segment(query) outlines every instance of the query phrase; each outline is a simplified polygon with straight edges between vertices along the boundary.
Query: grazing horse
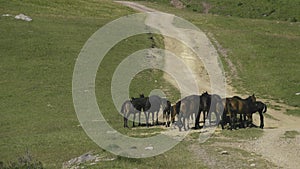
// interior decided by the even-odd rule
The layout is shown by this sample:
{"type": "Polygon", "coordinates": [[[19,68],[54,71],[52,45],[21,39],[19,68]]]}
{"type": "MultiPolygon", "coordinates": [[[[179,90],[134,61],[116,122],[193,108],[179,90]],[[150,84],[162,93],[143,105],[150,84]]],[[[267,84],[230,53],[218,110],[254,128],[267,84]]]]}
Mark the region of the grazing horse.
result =
{"type": "Polygon", "coordinates": [[[150,116],[150,112],[152,115],[152,125],[155,125],[154,119],[154,115],[156,112],[156,125],[158,125],[158,114],[160,110],[162,103],[162,98],[156,95],[153,95],[149,97],[145,97],[147,98],[145,109],[146,112],[148,112],[148,118],[146,118],[146,124],[148,127],[148,120],[150,116]]]}
{"type": "MultiPolygon", "coordinates": [[[[216,94],[213,94],[211,95],[206,92],[200,96],[200,108],[199,106],[200,111],[203,111],[204,123],[205,125],[205,120],[207,116],[209,119],[209,124],[211,124],[211,117],[212,113],[214,113],[216,118],[216,124],[218,124],[220,120],[220,115],[222,111],[223,107],[222,104],[222,100],[220,96],[216,94]]],[[[199,123],[200,114],[198,115],[197,116],[195,122],[195,128],[200,128],[199,123]]]]}
{"type": "Polygon", "coordinates": [[[264,127],[264,119],[263,112],[264,114],[267,110],[267,108],[266,104],[262,103],[264,102],[258,101],[256,103],[255,101],[255,106],[253,107],[251,111],[251,115],[257,112],[259,112],[260,118],[260,128],[263,129],[264,127]]]}
{"type": "Polygon", "coordinates": [[[222,119],[220,122],[222,126],[222,129],[224,129],[224,126],[228,121],[230,125],[230,129],[235,129],[236,118],[237,114],[240,114],[240,119],[242,127],[244,126],[244,122],[247,115],[249,122],[250,120],[252,124],[252,112],[253,112],[255,108],[256,98],[253,93],[253,95],[245,99],[243,99],[237,96],[231,97],[233,98],[228,98],[222,99],[222,102],[224,110],[222,114],[222,119]],[[244,121],[243,119],[244,116],[244,121]]]}
{"type": "Polygon", "coordinates": [[[190,128],[189,126],[189,122],[190,116],[191,118],[194,114],[196,115],[200,113],[199,110],[200,112],[199,106],[200,108],[200,97],[197,95],[190,95],[180,100],[180,107],[178,115],[178,124],[180,132],[182,127],[184,127],[184,130],[186,130],[190,128]],[[187,121],[187,126],[186,123],[186,119],[187,121]]]}

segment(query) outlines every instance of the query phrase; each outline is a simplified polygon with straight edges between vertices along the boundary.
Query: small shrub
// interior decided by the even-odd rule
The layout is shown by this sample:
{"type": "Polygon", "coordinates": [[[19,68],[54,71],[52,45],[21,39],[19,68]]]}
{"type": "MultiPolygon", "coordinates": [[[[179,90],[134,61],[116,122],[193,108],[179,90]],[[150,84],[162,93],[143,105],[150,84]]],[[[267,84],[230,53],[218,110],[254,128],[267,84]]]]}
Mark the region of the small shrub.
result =
{"type": "Polygon", "coordinates": [[[17,158],[19,159],[15,162],[13,162],[11,161],[6,164],[4,162],[0,161],[0,169],[43,169],[43,165],[42,162],[35,160],[31,155],[27,149],[25,153],[23,156],[17,158]]]}

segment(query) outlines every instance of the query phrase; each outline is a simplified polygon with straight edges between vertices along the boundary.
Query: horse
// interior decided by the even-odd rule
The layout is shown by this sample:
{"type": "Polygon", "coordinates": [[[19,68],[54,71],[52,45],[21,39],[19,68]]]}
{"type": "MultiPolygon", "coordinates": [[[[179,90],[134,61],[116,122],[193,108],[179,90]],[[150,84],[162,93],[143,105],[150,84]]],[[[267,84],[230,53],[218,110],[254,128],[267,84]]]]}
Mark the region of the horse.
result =
{"type": "MultiPolygon", "coordinates": [[[[245,127],[243,122],[246,121],[246,115],[248,118],[248,120],[251,124],[252,122],[252,110],[255,106],[256,98],[254,94],[253,95],[248,97],[245,99],[243,99],[237,96],[235,96],[230,99],[228,99],[228,103],[225,104],[228,104],[227,110],[231,116],[230,117],[234,119],[231,119],[231,129],[235,129],[236,118],[237,114],[240,114],[240,123],[242,127],[245,127]],[[244,120],[243,119],[244,116],[244,120]]],[[[227,102],[227,100],[225,101],[227,102]]]]}
{"type": "Polygon", "coordinates": [[[146,118],[146,124],[148,127],[148,120],[150,116],[150,112],[152,115],[152,125],[155,125],[154,118],[154,114],[156,111],[156,125],[158,125],[158,114],[160,110],[162,103],[162,98],[156,95],[153,95],[149,97],[146,97],[147,101],[146,102],[145,110],[148,114],[148,118],[146,118]]]}
{"type": "Polygon", "coordinates": [[[231,98],[223,98],[222,100],[223,112],[221,116],[220,124],[221,124],[222,129],[224,129],[225,124],[229,123],[229,126],[232,126],[232,119],[235,119],[232,116],[232,112],[231,114],[228,110],[228,103],[230,102],[231,98]]]}
{"type": "MultiPolygon", "coordinates": [[[[220,120],[220,115],[222,111],[223,107],[222,104],[222,100],[220,96],[216,94],[213,94],[211,95],[206,92],[204,92],[200,97],[200,108],[199,106],[200,111],[203,111],[203,115],[204,123],[205,124],[206,117],[210,118],[209,119],[209,124],[211,124],[211,117],[212,113],[214,113],[216,118],[216,124],[218,124],[220,120]]],[[[200,113],[198,113],[195,122],[195,128],[200,128],[199,121],[200,117],[200,113]]]]}
{"type": "Polygon", "coordinates": [[[185,131],[186,130],[190,128],[189,125],[189,120],[191,116],[192,118],[194,114],[197,115],[201,112],[199,108],[200,106],[200,97],[197,95],[190,95],[180,100],[180,102],[177,102],[177,104],[180,103],[180,107],[178,111],[178,124],[180,132],[183,126],[185,131]],[[187,121],[187,125],[186,123],[185,121],[187,121]]]}
{"type": "Polygon", "coordinates": [[[267,107],[265,103],[264,105],[264,103],[260,101],[256,101],[255,104],[254,108],[253,106],[251,112],[251,117],[253,113],[254,115],[254,113],[259,112],[260,118],[260,128],[263,129],[264,127],[264,119],[263,112],[264,114],[267,110],[267,107]]]}
{"type": "MultiPolygon", "coordinates": [[[[139,114],[139,124],[137,125],[141,126],[140,117],[141,117],[141,113],[143,110],[146,120],[147,123],[148,119],[147,121],[148,118],[147,113],[146,111],[150,108],[147,107],[148,98],[146,96],[145,98],[143,94],[142,95],[141,93],[139,98],[136,98],[132,97],[130,101],[131,101],[132,104],[135,109],[139,114]]],[[[135,121],[135,114],[137,113],[134,113],[134,119],[135,121]]],[[[133,122],[133,128],[134,126],[134,121],[133,122]]],[[[146,123],[147,127],[149,125],[146,123]]]]}
{"type": "Polygon", "coordinates": [[[135,115],[136,113],[140,113],[141,112],[134,108],[134,107],[131,101],[132,100],[126,100],[122,105],[121,110],[122,115],[123,113],[124,121],[124,128],[128,128],[128,123],[127,125],[128,120],[128,116],[129,118],[130,114],[133,114],[134,115],[133,122],[133,127],[135,127],[135,115]]]}
{"type": "Polygon", "coordinates": [[[233,98],[228,98],[222,99],[223,111],[222,115],[222,119],[220,122],[221,126],[222,124],[222,129],[224,129],[224,125],[229,121],[230,129],[235,129],[236,127],[236,119],[237,114],[240,114],[240,123],[243,128],[244,126],[244,121],[247,121],[246,120],[246,115],[248,118],[248,122],[249,120],[252,124],[252,111],[253,113],[255,107],[256,99],[255,95],[254,94],[245,99],[243,99],[237,96],[231,97],[233,98]]]}

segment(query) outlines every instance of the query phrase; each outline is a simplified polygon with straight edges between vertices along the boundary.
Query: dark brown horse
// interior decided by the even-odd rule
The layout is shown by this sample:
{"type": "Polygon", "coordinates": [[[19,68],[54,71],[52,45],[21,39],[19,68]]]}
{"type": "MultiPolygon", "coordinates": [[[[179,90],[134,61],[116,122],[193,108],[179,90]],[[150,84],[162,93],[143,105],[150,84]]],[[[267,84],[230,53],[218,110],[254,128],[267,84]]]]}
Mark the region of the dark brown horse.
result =
{"type": "Polygon", "coordinates": [[[252,113],[255,107],[256,99],[256,98],[253,93],[253,95],[245,99],[243,99],[237,96],[235,96],[231,98],[227,98],[222,100],[224,108],[224,111],[222,117],[222,124],[221,122],[222,128],[224,128],[224,124],[227,123],[228,120],[230,124],[230,129],[235,129],[236,127],[236,121],[237,117],[236,117],[239,113],[240,117],[240,123],[243,128],[244,126],[244,121],[246,121],[246,117],[248,117],[248,120],[251,124],[252,122],[252,113]],[[228,119],[229,117],[229,121],[228,119]]]}

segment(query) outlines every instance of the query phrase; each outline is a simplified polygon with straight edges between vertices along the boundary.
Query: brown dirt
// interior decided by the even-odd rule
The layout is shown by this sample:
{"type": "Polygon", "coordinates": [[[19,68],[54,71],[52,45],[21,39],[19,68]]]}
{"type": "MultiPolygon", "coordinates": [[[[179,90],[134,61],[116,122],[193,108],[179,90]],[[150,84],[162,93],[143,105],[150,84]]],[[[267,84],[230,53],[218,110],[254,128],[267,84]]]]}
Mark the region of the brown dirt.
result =
{"type": "MultiPolygon", "coordinates": [[[[265,118],[265,127],[263,136],[255,140],[249,141],[239,144],[230,145],[234,148],[244,150],[250,153],[254,153],[259,155],[267,161],[270,161],[280,168],[286,168],[295,169],[299,167],[300,163],[299,156],[300,158],[300,136],[296,136],[296,138],[284,138],[284,132],[294,130],[300,132],[300,118],[284,114],[287,108],[292,108],[280,103],[281,110],[276,110],[269,108],[267,114],[271,115],[274,118],[265,118]]],[[[210,91],[210,80],[204,65],[195,55],[191,50],[181,43],[169,37],[165,37],[164,41],[166,49],[173,52],[178,56],[180,56],[189,67],[193,69],[197,77],[196,79],[198,84],[202,85],[198,87],[200,91],[210,91]]],[[[215,155],[208,153],[209,150],[201,145],[195,153],[198,154],[205,154],[203,155],[207,157],[202,159],[209,168],[220,168],[229,166],[233,165],[229,163],[222,164],[220,167],[216,167],[218,162],[217,160],[211,157],[216,157],[216,153],[215,155]]],[[[231,73],[235,78],[238,77],[236,69],[227,56],[227,51],[213,38],[214,43],[229,65],[232,68],[231,73]]],[[[121,1],[118,2],[142,12],[157,11],[136,3],[121,1]]],[[[226,92],[227,96],[231,96],[235,95],[234,88],[228,84],[226,87],[226,92]]],[[[166,22],[168,18],[160,18],[160,20],[151,19],[145,22],[159,22],[151,24],[156,24],[166,22]]],[[[173,84],[177,86],[175,81],[171,77],[166,75],[165,78],[173,84]]],[[[170,61],[166,61],[166,66],[170,69],[174,67],[170,61]]],[[[259,124],[259,119],[258,115],[254,115],[254,123],[259,124]]],[[[267,164],[261,167],[273,168],[274,165],[267,164]]],[[[268,100],[269,103],[273,105],[278,103],[268,100]]],[[[241,166],[233,168],[246,168],[241,166]]],[[[258,100],[267,101],[260,98],[258,100]]],[[[195,150],[195,146],[190,149],[195,150]]],[[[253,168],[259,168],[259,165],[253,168]]],[[[214,145],[217,146],[225,146],[223,145],[214,145]]],[[[227,146],[229,144],[223,143],[227,146]]]]}

